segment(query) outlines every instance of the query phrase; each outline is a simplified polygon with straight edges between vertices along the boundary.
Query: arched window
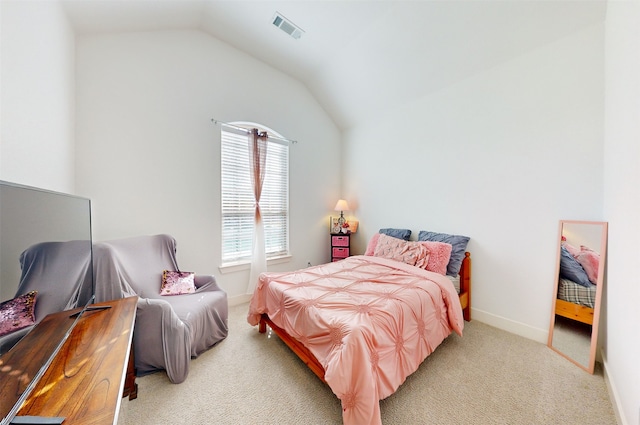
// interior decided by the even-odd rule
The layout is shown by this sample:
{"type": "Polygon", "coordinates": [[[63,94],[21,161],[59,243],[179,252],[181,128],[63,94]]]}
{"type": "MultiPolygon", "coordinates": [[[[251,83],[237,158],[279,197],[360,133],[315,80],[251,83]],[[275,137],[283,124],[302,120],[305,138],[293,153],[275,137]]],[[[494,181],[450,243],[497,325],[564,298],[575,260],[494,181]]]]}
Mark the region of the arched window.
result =
{"type": "Polygon", "coordinates": [[[222,263],[226,264],[251,260],[254,225],[254,196],[250,178],[249,139],[248,130],[255,127],[261,132],[265,131],[269,134],[266,164],[266,172],[260,200],[260,209],[265,231],[265,250],[267,259],[289,255],[289,145],[281,136],[271,130],[259,125],[243,123],[233,123],[221,126],[221,194],[222,216],[222,263]]]}

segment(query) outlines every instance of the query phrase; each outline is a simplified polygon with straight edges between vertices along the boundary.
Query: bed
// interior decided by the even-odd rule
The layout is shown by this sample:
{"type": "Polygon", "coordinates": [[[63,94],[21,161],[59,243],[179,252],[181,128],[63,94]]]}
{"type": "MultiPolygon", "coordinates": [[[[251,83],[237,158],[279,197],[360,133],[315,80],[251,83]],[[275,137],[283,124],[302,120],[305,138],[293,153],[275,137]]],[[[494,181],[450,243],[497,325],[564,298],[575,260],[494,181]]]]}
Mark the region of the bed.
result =
{"type": "Polygon", "coordinates": [[[560,250],[560,268],[558,280],[558,288],[555,311],[556,315],[591,325],[593,324],[594,310],[597,288],[597,272],[599,265],[599,255],[587,247],[583,246],[578,249],[563,241],[560,250]]]}
{"type": "Polygon", "coordinates": [[[579,284],[571,280],[560,277],[558,284],[558,292],[555,311],[556,315],[574,320],[591,325],[593,325],[594,309],[597,285],[591,285],[587,287],[579,284]]]}
{"type": "Polygon", "coordinates": [[[259,331],[264,333],[269,326],[315,374],[328,385],[341,401],[344,425],[381,424],[379,401],[394,393],[404,381],[441,342],[453,332],[462,335],[465,320],[471,320],[471,256],[463,250],[457,276],[437,273],[407,262],[378,255],[357,255],[339,261],[285,273],[262,273],[249,307],[248,323],[259,326],[259,331]],[[459,281],[459,291],[454,286],[459,281]]]}

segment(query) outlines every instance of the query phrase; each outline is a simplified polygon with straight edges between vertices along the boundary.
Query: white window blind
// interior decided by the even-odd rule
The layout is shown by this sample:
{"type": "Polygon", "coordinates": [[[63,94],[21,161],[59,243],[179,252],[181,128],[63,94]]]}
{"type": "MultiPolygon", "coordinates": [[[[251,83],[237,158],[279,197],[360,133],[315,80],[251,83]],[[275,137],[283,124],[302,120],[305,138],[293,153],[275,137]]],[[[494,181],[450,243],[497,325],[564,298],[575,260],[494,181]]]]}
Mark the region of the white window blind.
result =
{"type": "MultiPolygon", "coordinates": [[[[222,230],[222,263],[229,263],[250,260],[252,256],[252,247],[254,224],[254,197],[251,185],[249,151],[249,136],[246,132],[226,126],[222,126],[221,135],[221,180],[222,230]]],[[[267,151],[266,171],[260,203],[261,214],[264,223],[266,255],[268,259],[289,254],[288,210],[289,202],[289,145],[270,138],[267,151]]],[[[259,132],[265,130],[258,127],[259,132]]]]}

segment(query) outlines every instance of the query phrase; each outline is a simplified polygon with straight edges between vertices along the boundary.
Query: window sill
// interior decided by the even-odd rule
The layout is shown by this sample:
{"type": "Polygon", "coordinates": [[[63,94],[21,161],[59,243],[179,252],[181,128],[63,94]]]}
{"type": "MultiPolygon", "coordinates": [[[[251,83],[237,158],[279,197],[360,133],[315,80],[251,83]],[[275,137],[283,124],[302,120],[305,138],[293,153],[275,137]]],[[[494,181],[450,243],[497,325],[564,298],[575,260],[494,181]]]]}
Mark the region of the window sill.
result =
{"type": "MultiPolygon", "coordinates": [[[[250,261],[243,261],[239,262],[227,263],[219,266],[219,270],[221,274],[225,274],[248,270],[250,269],[251,263],[250,261]]],[[[275,257],[267,260],[267,266],[278,264],[285,263],[291,260],[292,256],[290,255],[283,255],[285,256],[275,257]]]]}

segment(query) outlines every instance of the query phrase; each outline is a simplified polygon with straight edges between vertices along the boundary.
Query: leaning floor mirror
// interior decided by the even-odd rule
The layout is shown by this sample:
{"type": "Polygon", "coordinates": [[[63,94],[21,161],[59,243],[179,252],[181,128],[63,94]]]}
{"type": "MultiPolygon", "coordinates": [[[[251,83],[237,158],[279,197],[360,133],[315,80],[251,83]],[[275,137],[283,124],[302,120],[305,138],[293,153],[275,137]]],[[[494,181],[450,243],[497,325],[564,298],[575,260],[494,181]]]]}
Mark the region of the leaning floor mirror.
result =
{"type": "Polygon", "coordinates": [[[607,222],[602,222],[561,220],[559,226],[555,278],[556,282],[554,292],[548,342],[548,346],[569,360],[590,373],[594,374],[602,292],[603,292],[607,237],[607,222]]]}

